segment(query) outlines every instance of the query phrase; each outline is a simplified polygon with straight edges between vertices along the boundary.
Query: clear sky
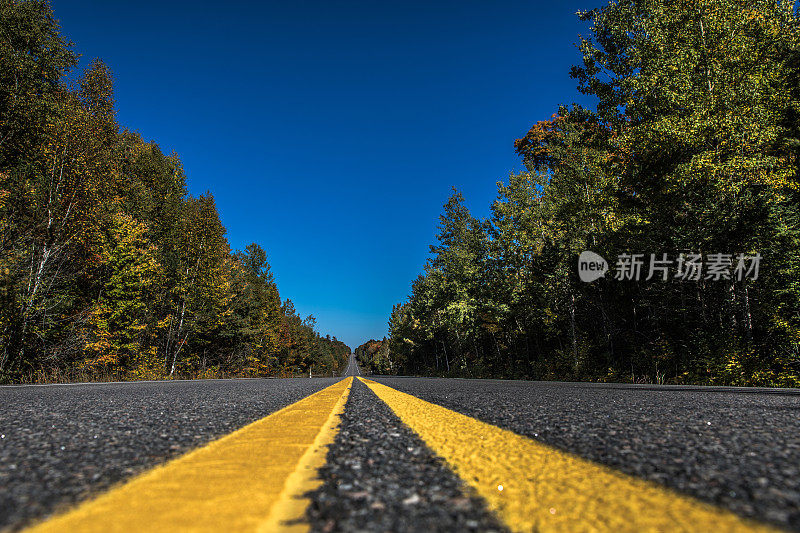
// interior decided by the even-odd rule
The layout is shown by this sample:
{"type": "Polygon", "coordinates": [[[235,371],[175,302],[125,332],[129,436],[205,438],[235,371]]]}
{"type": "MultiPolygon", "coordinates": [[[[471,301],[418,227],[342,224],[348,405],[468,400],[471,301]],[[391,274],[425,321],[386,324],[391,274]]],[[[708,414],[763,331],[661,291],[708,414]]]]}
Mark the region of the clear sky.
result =
{"type": "Polygon", "coordinates": [[[320,332],[335,335],[352,347],[385,335],[392,305],[406,298],[433,241],[438,216],[454,185],[462,191],[474,215],[485,216],[496,193],[496,182],[521,166],[512,145],[534,122],[551,117],[560,103],[586,102],[569,76],[569,66],[578,62],[577,37],[589,29],[575,17],[576,10],[597,7],[601,0],[501,1],[314,1],[52,0],[64,32],[83,55],[82,64],[97,56],[105,60],[115,73],[118,116],[124,126],[158,142],[166,153],[176,151],[183,161],[192,195],[212,191],[234,250],[256,241],[266,249],[282,297],[292,299],[301,315],[315,314],[320,332]]]}

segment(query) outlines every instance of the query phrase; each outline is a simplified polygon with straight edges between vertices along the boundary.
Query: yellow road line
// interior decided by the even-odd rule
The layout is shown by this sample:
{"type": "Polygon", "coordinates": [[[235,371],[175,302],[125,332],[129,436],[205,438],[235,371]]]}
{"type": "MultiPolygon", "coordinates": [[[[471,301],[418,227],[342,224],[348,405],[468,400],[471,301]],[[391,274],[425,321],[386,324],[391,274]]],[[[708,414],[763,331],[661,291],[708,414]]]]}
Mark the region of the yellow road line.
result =
{"type": "Polygon", "coordinates": [[[353,378],[347,378],[205,446],[149,471],[71,511],[30,528],[33,532],[186,531],[243,531],[308,530],[308,525],[295,522],[301,519],[308,502],[301,495],[317,487],[316,470],[325,463],[326,446],[332,442],[338,428],[338,415],[342,413],[353,378]]]}
{"type": "Polygon", "coordinates": [[[463,480],[474,488],[513,531],[716,531],[772,531],[768,527],[745,520],[733,514],[643,480],[635,478],[431,403],[370,380],[359,378],[441,457],[463,480]]]}

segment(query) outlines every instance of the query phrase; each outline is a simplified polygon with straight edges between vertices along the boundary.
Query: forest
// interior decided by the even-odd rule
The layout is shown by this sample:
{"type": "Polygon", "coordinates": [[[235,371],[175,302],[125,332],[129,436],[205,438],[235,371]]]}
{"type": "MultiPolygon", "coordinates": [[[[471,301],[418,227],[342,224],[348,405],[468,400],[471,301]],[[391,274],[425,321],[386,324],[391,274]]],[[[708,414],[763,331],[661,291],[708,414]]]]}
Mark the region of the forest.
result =
{"type": "Polygon", "coordinates": [[[394,306],[389,322],[388,346],[359,351],[368,370],[379,373],[650,383],[800,386],[800,32],[796,2],[782,0],[618,0],[578,15],[587,25],[587,34],[578,39],[577,63],[570,71],[579,91],[595,105],[563,105],[513,143],[523,167],[500,182],[487,218],[473,217],[457,190],[445,205],[424,271],[414,280],[407,300],[394,306]],[[592,282],[580,281],[577,258],[586,250],[605,258],[613,269],[618,258],[641,253],[645,261],[640,278],[607,274],[592,282]],[[735,275],[743,257],[760,259],[758,274],[735,275]],[[677,276],[690,255],[703,271],[699,276],[677,276]],[[666,259],[657,275],[648,277],[648,258],[666,259]]]}
{"type": "Polygon", "coordinates": [[[83,72],[76,72],[79,56],[59,26],[47,0],[0,0],[0,346],[0,382],[35,382],[290,375],[339,373],[345,366],[351,349],[339,340],[316,333],[314,316],[301,319],[290,300],[281,300],[265,251],[255,242],[239,252],[231,250],[211,192],[191,197],[180,159],[117,123],[111,69],[100,60],[93,60],[83,72]]]}

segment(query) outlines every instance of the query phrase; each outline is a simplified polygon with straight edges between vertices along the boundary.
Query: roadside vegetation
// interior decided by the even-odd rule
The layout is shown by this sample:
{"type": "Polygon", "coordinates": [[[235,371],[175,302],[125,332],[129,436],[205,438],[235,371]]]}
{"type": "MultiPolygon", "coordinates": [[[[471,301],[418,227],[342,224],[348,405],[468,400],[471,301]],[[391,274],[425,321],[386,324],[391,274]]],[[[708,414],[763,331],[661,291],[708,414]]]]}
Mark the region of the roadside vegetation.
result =
{"type": "Polygon", "coordinates": [[[381,341],[372,339],[361,345],[354,350],[354,355],[362,372],[370,374],[392,374],[396,372],[390,353],[390,344],[385,336],[381,341]]]}
{"type": "Polygon", "coordinates": [[[115,117],[112,71],[97,59],[82,74],[72,75],[79,57],[58,27],[47,0],[0,0],[0,382],[288,375],[299,373],[327,374],[344,370],[350,350],[341,341],[316,333],[314,317],[300,318],[290,300],[281,300],[263,248],[253,243],[240,252],[230,250],[211,192],[195,198],[187,193],[185,175],[177,154],[164,154],[158,145],[120,126],[115,117]]]}
{"type": "Polygon", "coordinates": [[[800,30],[795,2],[774,0],[619,0],[579,16],[590,25],[589,35],[578,42],[582,61],[570,71],[580,91],[597,101],[594,107],[563,106],[549,119],[537,123],[514,144],[526,169],[501,182],[488,220],[472,216],[457,191],[444,207],[429,260],[414,283],[408,300],[394,307],[389,323],[388,347],[376,350],[380,372],[484,377],[783,386],[800,386],[800,81],[800,30]],[[584,249],[598,253],[612,265],[622,253],[666,254],[674,260],[681,253],[733,254],[761,255],[759,277],[683,280],[646,279],[646,262],[641,280],[617,280],[610,274],[589,284],[578,280],[577,258],[584,249]]]}

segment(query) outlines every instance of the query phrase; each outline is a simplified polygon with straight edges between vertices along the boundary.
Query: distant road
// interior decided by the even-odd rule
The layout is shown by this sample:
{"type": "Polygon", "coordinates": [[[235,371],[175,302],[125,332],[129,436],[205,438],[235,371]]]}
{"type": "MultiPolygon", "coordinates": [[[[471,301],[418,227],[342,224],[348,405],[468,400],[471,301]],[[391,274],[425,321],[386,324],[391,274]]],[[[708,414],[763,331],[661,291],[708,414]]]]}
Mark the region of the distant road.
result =
{"type": "Polygon", "coordinates": [[[796,391],[752,391],[509,381],[375,377],[361,381],[359,367],[351,356],[343,378],[227,380],[9,387],[0,387],[0,530],[41,523],[41,531],[176,529],[242,530],[273,529],[296,519],[313,531],[399,531],[608,530],[768,530],[770,525],[800,531],[800,394],[796,391]]]}
{"type": "Polygon", "coordinates": [[[346,368],[342,375],[343,377],[352,376],[362,376],[361,372],[357,364],[356,359],[354,354],[351,354],[348,360],[348,363],[346,368]]]}

